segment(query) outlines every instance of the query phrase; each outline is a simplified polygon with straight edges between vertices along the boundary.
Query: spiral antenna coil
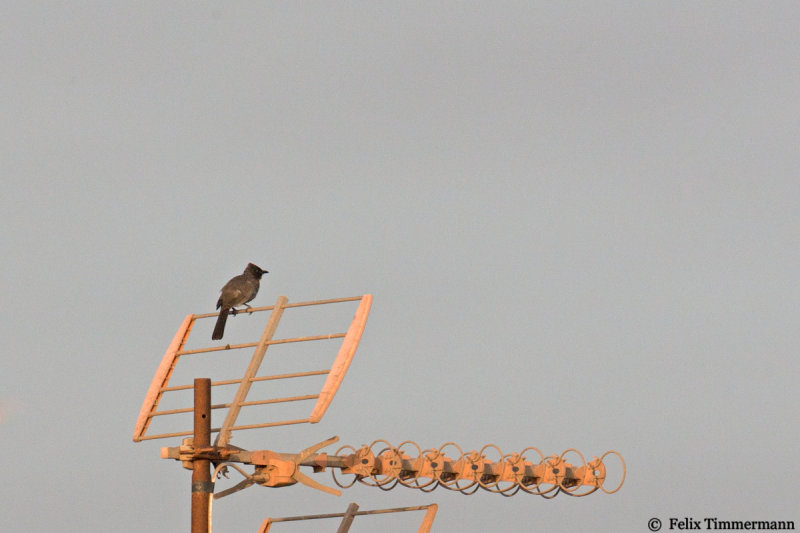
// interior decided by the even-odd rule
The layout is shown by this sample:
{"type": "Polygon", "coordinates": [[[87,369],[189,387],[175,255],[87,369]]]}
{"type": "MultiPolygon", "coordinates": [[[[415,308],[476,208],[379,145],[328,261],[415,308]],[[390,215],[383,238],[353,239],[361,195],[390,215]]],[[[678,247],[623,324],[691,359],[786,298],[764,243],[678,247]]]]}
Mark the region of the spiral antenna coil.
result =
{"type": "Polygon", "coordinates": [[[340,447],[334,457],[319,457],[315,466],[337,466],[340,471],[332,470],[334,483],[341,488],[348,488],[357,483],[389,490],[400,485],[429,492],[439,487],[471,495],[479,489],[511,497],[521,490],[530,494],[551,498],[562,492],[578,498],[600,490],[609,494],[619,491],[625,479],[626,469],[624,460],[618,452],[611,450],[587,462],[582,453],[575,449],[569,449],[559,454],[546,456],[536,447],[527,447],[519,452],[505,453],[496,445],[488,444],[477,450],[465,452],[455,443],[449,442],[437,448],[423,449],[414,441],[404,441],[396,447],[381,439],[356,449],[351,446],[340,447]],[[620,481],[610,488],[605,486],[607,475],[606,459],[614,455],[620,463],[620,481]],[[581,460],[579,464],[566,460],[572,454],[581,460]]]}

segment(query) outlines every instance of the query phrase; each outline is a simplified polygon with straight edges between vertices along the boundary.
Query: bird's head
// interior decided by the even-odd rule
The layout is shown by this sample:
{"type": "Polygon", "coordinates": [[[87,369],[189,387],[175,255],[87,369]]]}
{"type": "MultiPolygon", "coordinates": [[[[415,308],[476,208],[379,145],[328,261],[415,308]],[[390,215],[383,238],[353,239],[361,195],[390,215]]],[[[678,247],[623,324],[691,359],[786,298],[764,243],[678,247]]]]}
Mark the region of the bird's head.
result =
{"type": "Polygon", "coordinates": [[[250,262],[247,266],[246,271],[252,274],[258,279],[260,279],[262,275],[269,272],[265,270],[250,262]]]}

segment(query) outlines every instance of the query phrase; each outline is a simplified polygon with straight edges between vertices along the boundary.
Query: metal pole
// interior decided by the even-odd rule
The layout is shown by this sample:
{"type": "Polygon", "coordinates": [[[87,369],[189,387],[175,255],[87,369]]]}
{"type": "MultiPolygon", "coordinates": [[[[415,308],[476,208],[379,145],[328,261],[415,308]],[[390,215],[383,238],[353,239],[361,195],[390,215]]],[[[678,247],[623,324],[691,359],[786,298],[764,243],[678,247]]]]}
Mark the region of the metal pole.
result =
{"type": "Polygon", "coordinates": [[[345,513],[341,523],[336,533],[348,533],[357,511],[359,507],[356,503],[351,503],[348,507],[345,513]]]}
{"type": "MultiPolygon", "coordinates": [[[[209,510],[210,498],[213,492],[213,486],[211,482],[210,461],[206,459],[195,459],[193,462],[191,512],[191,533],[209,533],[209,510]]],[[[194,433],[193,446],[195,450],[199,448],[208,448],[210,444],[211,422],[211,380],[207,378],[195,378],[194,383],[194,433]]]]}

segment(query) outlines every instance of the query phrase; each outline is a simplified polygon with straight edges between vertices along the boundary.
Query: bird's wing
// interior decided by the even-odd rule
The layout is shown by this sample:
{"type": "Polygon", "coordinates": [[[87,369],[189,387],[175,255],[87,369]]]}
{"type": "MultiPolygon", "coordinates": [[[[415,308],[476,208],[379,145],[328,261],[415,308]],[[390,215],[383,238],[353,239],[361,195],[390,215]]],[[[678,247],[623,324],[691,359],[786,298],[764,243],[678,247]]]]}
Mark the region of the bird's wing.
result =
{"type": "Polygon", "coordinates": [[[224,293],[226,303],[231,307],[234,307],[240,305],[245,301],[246,297],[241,289],[236,288],[234,289],[230,289],[224,293]]]}

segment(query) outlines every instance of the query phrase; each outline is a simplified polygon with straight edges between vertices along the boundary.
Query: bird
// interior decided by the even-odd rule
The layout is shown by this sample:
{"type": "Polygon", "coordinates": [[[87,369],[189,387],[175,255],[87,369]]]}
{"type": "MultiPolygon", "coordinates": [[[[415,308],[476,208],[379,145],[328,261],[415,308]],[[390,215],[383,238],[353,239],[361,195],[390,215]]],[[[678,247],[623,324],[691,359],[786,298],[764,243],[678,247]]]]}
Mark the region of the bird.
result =
{"type": "Polygon", "coordinates": [[[269,272],[262,269],[253,263],[249,263],[242,274],[235,276],[226,283],[221,290],[221,294],[216,305],[216,309],[220,309],[219,315],[212,336],[212,340],[218,340],[222,339],[227,319],[229,313],[237,314],[236,306],[243,305],[249,309],[250,307],[247,303],[254,299],[258,292],[262,275],[269,272]]]}

